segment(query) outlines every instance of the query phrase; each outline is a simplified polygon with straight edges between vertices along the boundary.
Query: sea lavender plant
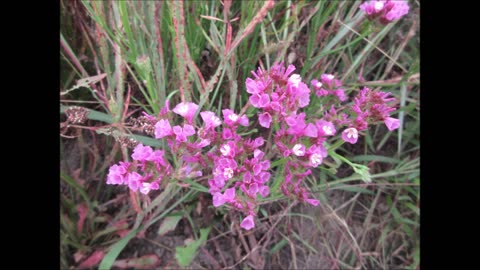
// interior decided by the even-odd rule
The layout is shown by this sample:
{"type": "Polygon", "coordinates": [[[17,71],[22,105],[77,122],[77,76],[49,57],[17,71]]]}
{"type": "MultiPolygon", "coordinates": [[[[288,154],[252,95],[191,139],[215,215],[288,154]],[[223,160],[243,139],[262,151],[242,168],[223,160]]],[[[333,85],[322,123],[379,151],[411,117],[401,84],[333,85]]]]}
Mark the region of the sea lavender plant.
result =
{"type": "Polygon", "coordinates": [[[308,191],[308,187],[303,180],[322,164],[328,155],[327,147],[332,140],[354,144],[359,140],[360,132],[367,129],[369,125],[384,123],[390,131],[399,127],[399,121],[389,115],[396,109],[389,103],[395,100],[388,93],[370,90],[366,86],[357,93],[351,105],[341,104],[348,100],[341,82],[332,74],[322,74],[319,79],[311,80],[312,91],[299,75],[293,73],[296,69],[292,64],[285,68],[283,63],[276,63],[268,71],[261,68],[252,73],[253,77],[246,79],[246,90],[249,95],[249,106],[256,108],[257,112],[255,119],[250,119],[244,114],[228,109],[223,109],[221,118],[211,111],[198,112],[203,124],[198,124],[195,118],[199,106],[191,102],[181,102],[170,111],[168,101],[157,117],[142,113],[154,138],[166,140],[171,154],[177,162],[174,167],[163,150],[154,150],[149,146],[141,144],[136,145],[131,156],[132,162],[122,161],[110,167],[106,184],[126,185],[132,190],[147,194],[151,191],[160,189],[165,181],[179,181],[206,176],[209,193],[212,195],[212,203],[215,208],[226,206],[243,213],[244,217],[240,224],[242,228],[249,230],[255,227],[255,217],[259,207],[259,198],[268,199],[270,193],[271,165],[273,161],[285,160],[284,170],[276,172],[285,174],[279,190],[287,197],[316,206],[320,203],[308,191]],[[312,92],[319,98],[323,108],[330,108],[319,115],[307,115],[305,109],[309,107],[312,92]],[[251,134],[252,127],[258,127],[261,135],[252,138],[241,134],[251,134]],[[340,140],[336,135],[341,130],[340,140]],[[274,141],[273,146],[265,141],[274,141]],[[179,123],[178,119],[184,119],[183,123],[179,123]]]}

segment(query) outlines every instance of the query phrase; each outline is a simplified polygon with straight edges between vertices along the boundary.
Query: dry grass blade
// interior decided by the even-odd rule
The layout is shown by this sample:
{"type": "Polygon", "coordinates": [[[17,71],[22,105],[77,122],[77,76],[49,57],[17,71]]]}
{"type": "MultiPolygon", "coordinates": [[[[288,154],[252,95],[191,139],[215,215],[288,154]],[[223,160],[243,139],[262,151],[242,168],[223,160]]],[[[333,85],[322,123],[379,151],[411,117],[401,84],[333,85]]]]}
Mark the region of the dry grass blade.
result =
{"type": "Polygon", "coordinates": [[[235,49],[245,37],[252,33],[256,25],[260,23],[265,17],[267,14],[269,10],[273,8],[275,4],[275,0],[267,0],[262,7],[251,21],[243,30],[239,31],[230,48],[227,55],[228,56],[233,53],[235,49]]]}

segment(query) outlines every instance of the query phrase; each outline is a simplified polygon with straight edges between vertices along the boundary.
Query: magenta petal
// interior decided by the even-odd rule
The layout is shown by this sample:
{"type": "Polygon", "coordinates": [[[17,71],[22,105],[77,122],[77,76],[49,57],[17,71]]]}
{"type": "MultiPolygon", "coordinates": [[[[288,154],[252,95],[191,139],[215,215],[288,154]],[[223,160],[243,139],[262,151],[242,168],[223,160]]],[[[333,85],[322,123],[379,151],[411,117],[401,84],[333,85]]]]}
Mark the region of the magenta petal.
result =
{"type": "Polygon", "coordinates": [[[264,156],[264,152],[258,149],[255,149],[254,152],[254,158],[262,159],[264,156]]]}
{"type": "Polygon", "coordinates": [[[143,161],[148,159],[151,154],[152,154],[153,150],[150,146],[144,146],[144,145],[140,143],[135,148],[131,156],[134,160],[143,161]]]}
{"type": "Polygon", "coordinates": [[[306,199],[305,201],[310,204],[314,206],[318,206],[319,202],[319,200],[313,199],[306,199]]]}
{"type": "Polygon", "coordinates": [[[186,124],[185,124],[183,128],[183,134],[186,136],[190,136],[195,134],[195,130],[193,126],[186,124]]]}
{"type": "Polygon", "coordinates": [[[131,190],[136,191],[138,190],[141,184],[140,180],[142,179],[142,176],[136,172],[133,172],[128,175],[128,185],[131,190]]]}
{"type": "Polygon", "coordinates": [[[249,188],[248,192],[250,196],[254,197],[258,191],[258,184],[256,183],[254,183],[250,185],[249,188]]]}
{"type": "Polygon", "coordinates": [[[261,137],[257,137],[254,141],[254,147],[259,147],[263,145],[264,143],[264,139],[261,137]]]}
{"type": "Polygon", "coordinates": [[[146,195],[147,194],[148,194],[151,189],[151,184],[149,183],[142,183],[142,186],[140,188],[140,192],[146,195]]]}
{"type": "Polygon", "coordinates": [[[233,136],[232,131],[230,129],[226,128],[224,128],[224,130],[222,132],[222,138],[225,140],[231,139],[233,136]]]}
{"type": "Polygon", "coordinates": [[[168,136],[172,134],[172,129],[168,120],[162,119],[155,124],[155,129],[154,134],[155,132],[155,138],[158,139],[168,136]]]}
{"type": "Polygon", "coordinates": [[[262,94],[260,98],[259,103],[260,107],[263,108],[267,106],[270,102],[270,99],[268,95],[266,94],[262,94]]]}
{"type": "Polygon", "coordinates": [[[183,132],[183,131],[182,127],[181,127],[177,125],[178,126],[174,126],[172,130],[173,130],[173,133],[177,135],[181,135],[183,132]]]}
{"type": "Polygon", "coordinates": [[[258,182],[265,183],[270,179],[271,174],[268,172],[261,172],[259,175],[259,177],[260,181],[258,182]]]}
{"type": "Polygon", "coordinates": [[[248,118],[245,114],[241,116],[238,121],[239,124],[246,127],[247,126],[249,125],[249,120],[248,118]]]}
{"type": "Polygon", "coordinates": [[[202,118],[204,122],[206,127],[216,127],[220,125],[222,123],[219,117],[216,116],[213,112],[209,111],[203,111],[205,112],[200,112],[201,118],[202,118]]]}
{"type": "Polygon", "coordinates": [[[262,186],[259,190],[260,195],[265,198],[266,197],[268,196],[270,191],[269,192],[269,187],[267,186],[262,186]]]}
{"type": "Polygon", "coordinates": [[[259,124],[264,127],[269,129],[272,119],[271,115],[267,112],[265,112],[259,115],[259,124]]]}
{"type": "Polygon", "coordinates": [[[391,118],[393,117],[387,117],[384,121],[385,124],[390,131],[394,130],[400,127],[400,123],[399,119],[391,118]]]}
{"type": "Polygon", "coordinates": [[[254,175],[258,175],[261,171],[262,167],[260,164],[255,164],[254,163],[253,168],[254,175]]]}
{"type": "Polygon", "coordinates": [[[309,123],[303,131],[305,136],[314,138],[318,136],[318,132],[316,126],[311,123],[309,123]]]}
{"type": "Polygon", "coordinates": [[[252,106],[257,107],[255,108],[260,108],[261,104],[260,106],[260,98],[261,98],[260,94],[256,93],[251,96],[250,96],[249,100],[252,106]]]}
{"type": "Polygon", "coordinates": [[[353,128],[348,128],[343,131],[341,136],[343,140],[350,143],[350,144],[354,144],[357,142],[358,138],[358,133],[357,129],[353,128]]]}
{"type": "Polygon", "coordinates": [[[172,111],[182,116],[186,119],[188,123],[192,123],[192,120],[195,113],[198,108],[198,105],[194,103],[190,102],[184,102],[177,104],[177,105],[172,111]]]}
{"type": "Polygon", "coordinates": [[[224,200],[227,202],[233,202],[235,199],[235,187],[231,187],[233,188],[226,189],[223,196],[224,196],[224,200]]]}
{"type": "Polygon", "coordinates": [[[259,92],[259,90],[257,86],[257,83],[253,80],[251,78],[247,78],[245,83],[246,85],[246,91],[251,94],[255,94],[259,92]]]}
{"type": "Polygon", "coordinates": [[[243,219],[243,220],[240,225],[240,226],[246,230],[250,230],[250,229],[254,228],[255,224],[254,223],[253,216],[250,215],[243,219]]]}
{"type": "Polygon", "coordinates": [[[219,192],[215,192],[213,195],[213,200],[212,200],[214,207],[218,207],[224,204],[225,202],[224,196],[219,192]]]}

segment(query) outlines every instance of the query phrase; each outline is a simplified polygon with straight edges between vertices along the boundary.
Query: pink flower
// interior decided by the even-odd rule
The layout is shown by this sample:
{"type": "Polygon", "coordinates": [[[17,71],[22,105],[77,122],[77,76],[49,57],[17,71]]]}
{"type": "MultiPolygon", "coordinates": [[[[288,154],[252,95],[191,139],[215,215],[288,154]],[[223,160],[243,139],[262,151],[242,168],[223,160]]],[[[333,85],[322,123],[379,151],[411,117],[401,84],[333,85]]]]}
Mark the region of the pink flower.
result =
{"type": "Polygon", "coordinates": [[[391,22],[400,18],[405,15],[409,12],[409,7],[407,1],[397,0],[382,0],[380,1],[367,1],[362,4],[359,8],[365,12],[367,16],[370,20],[374,20],[379,17],[379,22],[385,25],[391,22]]]}
{"type": "Polygon", "coordinates": [[[317,96],[319,97],[323,96],[327,96],[329,93],[328,91],[323,88],[323,83],[317,80],[318,79],[314,79],[310,81],[314,89],[317,96]]]}
{"type": "Polygon", "coordinates": [[[335,135],[336,131],[335,127],[332,122],[327,121],[323,120],[317,120],[316,123],[315,123],[318,130],[318,136],[331,136],[335,135]]]}
{"type": "Polygon", "coordinates": [[[345,101],[347,98],[345,94],[343,89],[338,89],[334,91],[334,94],[338,97],[341,102],[345,101]]]}
{"type": "Polygon", "coordinates": [[[198,109],[198,105],[194,103],[190,102],[184,102],[177,104],[177,105],[172,111],[182,116],[186,119],[189,124],[192,124],[192,121],[196,111],[198,109]]]}
{"type": "Polygon", "coordinates": [[[247,78],[245,83],[246,85],[246,91],[251,94],[263,93],[266,87],[266,85],[261,81],[257,81],[250,79],[252,78],[247,78]]]}
{"type": "Polygon", "coordinates": [[[322,83],[316,79],[312,79],[314,80],[311,80],[311,83],[315,90],[318,90],[316,91],[320,90],[323,85],[323,83],[322,83]]]}
{"type": "Polygon", "coordinates": [[[226,189],[223,195],[219,192],[215,192],[213,195],[213,199],[212,200],[214,207],[218,207],[226,203],[231,203],[235,202],[235,187],[231,187],[233,188],[226,189]]]}
{"type": "Polygon", "coordinates": [[[258,120],[259,118],[259,124],[264,127],[269,129],[272,119],[271,115],[267,112],[263,112],[265,113],[260,114],[258,120]]]}
{"type": "Polygon", "coordinates": [[[220,151],[223,156],[232,158],[235,156],[236,152],[236,148],[237,148],[234,142],[232,141],[228,141],[228,142],[224,144],[220,147],[220,151]]]}
{"type": "Polygon", "coordinates": [[[305,203],[306,202],[314,206],[317,206],[319,204],[319,200],[313,199],[305,199],[305,203]]]}
{"type": "Polygon", "coordinates": [[[309,165],[313,167],[316,167],[322,163],[323,159],[323,157],[318,153],[314,153],[310,155],[309,160],[309,165]]]}
{"type": "Polygon", "coordinates": [[[263,137],[258,137],[253,141],[253,145],[256,149],[257,148],[263,145],[264,144],[264,140],[263,137]]]}
{"type": "Polygon", "coordinates": [[[233,138],[234,136],[234,135],[230,129],[228,128],[224,128],[222,132],[222,136],[223,140],[228,140],[233,138]]]}
{"type": "Polygon", "coordinates": [[[399,128],[400,124],[400,123],[399,119],[397,119],[390,117],[386,117],[388,118],[385,118],[384,122],[388,129],[391,131],[395,129],[399,128]]]}
{"type": "Polygon", "coordinates": [[[186,124],[185,124],[183,128],[179,126],[175,126],[173,127],[173,131],[176,135],[176,140],[179,142],[186,142],[188,137],[195,134],[195,130],[193,126],[186,124]]]}
{"type": "Polygon", "coordinates": [[[168,136],[173,134],[171,126],[168,120],[164,119],[160,119],[155,125],[155,138],[158,139],[168,136]]]}
{"type": "Polygon", "coordinates": [[[237,168],[237,164],[235,160],[228,158],[221,158],[217,160],[216,160],[214,169],[213,170],[213,174],[215,177],[215,181],[219,181],[216,186],[223,187],[224,183],[223,186],[221,182],[223,179],[223,181],[231,179],[234,175],[235,171],[237,168]]]}
{"type": "Polygon", "coordinates": [[[269,187],[267,186],[262,186],[258,189],[260,190],[258,191],[263,198],[264,196],[264,198],[268,196],[270,191],[269,192],[269,187]]]}
{"type": "Polygon", "coordinates": [[[328,90],[326,90],[322,88],[317,90],[316,91],[316,95],[319,97],[323,96],[327,96],[329,94],[328,90]]]}
{"type": "Polygon", "coordinates": [[[250,230],[250,229],[254,228],[255,224],[254,223],[253,216],[251,215],[249,215],[245,218],[244,218],[240,225],[240,226],[246,230],[250,230]]]}
{"type": "Polygon", "coordinates": [[[213,202],[214,207],[218,207],[224,204],[225,204],[225,200],[223,195],[219,192],[215,192],[213,195],[212,204],[213,202]]]}
{"type": "Polygon", "coordinates": [[[308,123],[303,132],[304,135],[308,137],[315,138],[319,135],[318,134],[317,128],[314,124],[310,123],[308,123]]]}
{"type": "Polygon", "coordinates": [[[151,190],[158,190],[159,188],[158,182],[155,182],[151,183],[142,183],[142,186],[140,188],[140,192],[144,194],[148,194],[150,191],[151,190]]]}
{"type": "Polygon", "coordinates": [[[225,201],[231,203],[235,201],[235,197],[236,193],[235,191],[235,187],[230,188],[226,189],[223,195],[225,201]]]}
{"type": "Polygon", "coordinates": [[[305,151],[306,151],[305,145],[301,144],[297,144],[293,146],[292,151],[296,156],[303,156],[305,155],[305,151]]]}
{"type": "Polygon", "coordinates": [[[266,107],[270,103],[270,99],[268,94],[263,94],[255,93],[250,96],[249,100],[252,106],[256,107],[257,108],[262,108],[266,107]]]}
{"type": "Polygon", "coordinates": [[[170,103],[168,99],[165,102],[165,106],[160,110],[159,115],[162,116],[166,115],[169,111],[170,113],[170,109],[169,104],[170,103]]]}
{"type": "Polygon", "coordinates": [[[306,84],[302,82],[301,82],[297,88],[296,92],[295,93],[295,98],[298,102],[298,106],[301,108],[308,106],[308,105],[310,101],[309,96],[310,98],[310,90],[306,84]]]}
{"type": "Polygon", "coordinates": [[[259,191],[258,186],[258,184],[256,183],[252,183],[249,187],[249,188],[246,193],[251,197],[254,198],[256,197],[256,193],[259,191]]]}
{"type": "Polygon", "coordinates": [[[147,160],[153,152],[153,149],[149,146],[144,146],[144,145],[140,143],[135,147],[132,155],[131,155],[134,160],[143,161],[147,160]]]}
{"type": "Polygon", "coordinates": [[[359,8],[365,12],[369,17],[374,16],[381,13],[383,11],[385,4],[385,0],[381,1],[368,1],[361,4],[359,8]]]}
{"type": "Polygon", "coordinates": [[[300,75],[298,74],[292,74],[288,80],[288,84],[296,88],[298,88],[300,83],[301,83],[302,80],[300,75]]]}
{"type": "MultiPolygon", "coordinates": [[[[203,175],[202,171],[198,170],[195,170],[195,172],[190,164],[185,164],[187,165],[182,166],[179,171],[182,179],[189,178],[194,178],[199,177],[203,175]]],[[[192,157],[185,158],[185,156],[184,155],[184,160],[188,162],[194,159],[196,158],[192,157]]]]}
{"type": "Polygon", "coordinates": [[[105,183],[115,185],[127,184],[128,180],[128,177],[126,176],[130,163],[126,162],[120,162],[120,165],[114,165],[109,168],[109,172],[107,176],[107,182],[105,183]]]}
{"type": "Polygon", "coordinates": [[[255,149],[254,152],[254,158],[258,159],[262,159],[264,156],[265,155],[264,152],[258,149],[255,149]]]}
{"type": "Polygon", "coordinates": [[[387,0],[387,3],[386,3],[384,8],[385,12],[380,19],[380,22],[385,25],[391,22],[400,18],[405,15],[409,12],[409,7],[407,1],[389,1],[387,0]]]}
{"type": "Polygon", "coordinates": [[[358,133],[357,129],[352,127],[353,128],[348,128],[343,131],[341,136],[343,140],[352,144],[354,144],[357,142],[358,138],[358,133]]]}
{"type": "Polygon", "coordinates": [[[281,63],[276,63],[272,66],[270,70],[270,74],[273,80],[275,80],[277,83],[281,81],[287,81],[289,75],[296,69],[294,65],[289,64],[286,70],[282,61],[281,63]]]}
{"type": "Polygon", "coordinates": [[[316,167],[321,164],[322,164],[323,160],[323,158],[327,157],[328,153],[326,149],[323,145],[313,145],[307,150],[307,154],[309,154],[309,165],[312,167],[316,167]]]}
{"type": "Polygon", "coordinates": [[[146,159],[147,161],[151,161],[157,164],[164,166],[166,166],[166,165],[165,161],[163,157],[164,157],[164,151],[162,150],[154,150],[146,159]]]}
{"type": "Polygon", "coordinates": [[[143,178],[141,175],[136,172],[132,172],[128,174],[128,185],[131,190],[136,191],[138,190],[141,185],[141,182],[143,178]]]}
{"type": "Polygon", "coordinates": [[[368,124],[366,120],[360,115],[358,115],[356,119],[354,121],[354,127],[358,130],[366,130],[368,126],[368,124]]]}
{"type": "Polygon", "coordinates": [[[208,139],[201,139],[201,141],[195,145],[198,148],[202,148],[206,146],[210,145],[211,141],[208,139]]]}
{"type": "Polygon", "coordinates": [[[290,126],[288,130],[287,131],[288,134],[301,136],[303,134],[304,130],[307,126],[305,122],[305,113],[301,112],[303,113],[298,114],[294,113],[289,116],[285,118],[285,120],[288,126],[290,126]]]}
{"type": "Polygon", "coordinates": [[[247,126],[249,125],[249,121],[246,115],[244,115],[240,116],[234,113],[233,110],[227,109],[223,109],[222,112],[224,119],[225,124],[226,124],[229,126],[234,126],[238,124],[242,125],[243,126],[247,126]]]}
{"type": "Polygon", "coordinates": [[[332,82],[333,82],[335,77],[333,76],[335,75],[329,74],[322,74],[321,77],[321,82],[324,84],[329,85],[327,86],[332,87],[332,82]]]}
{"type": "Polygon", "coordinates": [[[209,111],[203,111],[205,112],[200,112],[201,117],[205,123],[205,127],[208,129],[210,128],[214,128],[218,126],[222,123],[219,117],[216,116],[213,112],[209,111]]]}

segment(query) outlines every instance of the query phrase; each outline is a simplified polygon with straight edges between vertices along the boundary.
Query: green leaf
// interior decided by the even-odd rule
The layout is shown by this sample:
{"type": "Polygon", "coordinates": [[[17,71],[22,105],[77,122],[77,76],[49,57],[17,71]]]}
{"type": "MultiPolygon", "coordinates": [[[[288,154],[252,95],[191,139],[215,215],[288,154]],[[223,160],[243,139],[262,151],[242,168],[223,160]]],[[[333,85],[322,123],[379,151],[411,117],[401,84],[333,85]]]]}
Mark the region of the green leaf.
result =
{"type": "Polygon", "coordinates": [[[271,250],[269,252],[270,255],[274,254],[278,251],[284,246],[288,243],[288,239],[287,241],[284,237],[283,239],[273,246],[271,250]]]}
{"type": "Polygon", "coordinates": [[[264,208],[260,208],[260,211],[264,217],[268,217],[269,216],[267,212],[264,208]]]}
{"type": "Polygon", "coordinates": [[[198,248],[206,241],[209,233],[211,229],[211,227],[207,227],[209,228],[200,229],[200,239],[194,241],[188,244],[187,246],[183,247],[176,247],[176,250],[175,257],[178,263],[181,267],[186,267],[191,264],[197,253],[198,248]]]}
{"type": "Polygon", "coordinates": [[[66,183],[74,188],[79,192],[80,196],[84,199],[87,204],[89,209],[92,209],[92,206],[88,195],[84,189],[71,177],[68,175],[61,172],[61,179],[65,181],[66,183]]]}
{"type": "Polygon", "coordinates": [[[209,193],[209,190],[204,186],[192,180],[187,178],[188,179],[184,179],[181,181],[190,185],[189,188],[196,190],[200,192],[209,193]]]}
{"type": "Polygon", "coordinates": [[[175,213],[173,213],[169,216],[165,217],[165,218],[162,222],[158,231],[158,235],[162,235],[166,233],[175,229],[178,223],[183,217],[183,213],[177,212],[175,213]]]}
{"type": "Polygon", "coordinates": [[[139,228],[129,232],[125,237],[113,245],[111,249],[105,256],[101,262],[99,266],[99,269],[105,269],[109,270],[120,253],[125,247],[128,243],[138,232],[141,228],[139,228]]]}
{"type": "Polygon", "coordinates": [[[400,162],[400,160],[394,158],[377,155],[357,155],[359,156],[352,157],[350,160],[354,162],[358,162],[367,161],[365,162],[372,161],[388,163],[391,163],[396,164],[400,162]]]}
{"type": "Polygon", "coordinates": [[[337,189],[352,192],[358,193],[362,193],[372,195],[374,195],[374,192],[370,190],[363,188],[355,186],[343,186],[342,187],[338,187],[334,188],[337,189]]]}

